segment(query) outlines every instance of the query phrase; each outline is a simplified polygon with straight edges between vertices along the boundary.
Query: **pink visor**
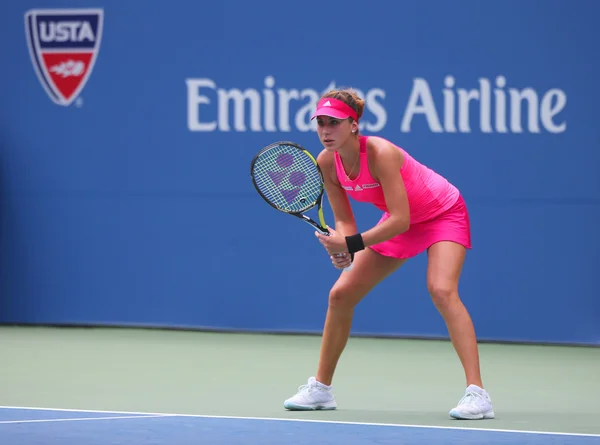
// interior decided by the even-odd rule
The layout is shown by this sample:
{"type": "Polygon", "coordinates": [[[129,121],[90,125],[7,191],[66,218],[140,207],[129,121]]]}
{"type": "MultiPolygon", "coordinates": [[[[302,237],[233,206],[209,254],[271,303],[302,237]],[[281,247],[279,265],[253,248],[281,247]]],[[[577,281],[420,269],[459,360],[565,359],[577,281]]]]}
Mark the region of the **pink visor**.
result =
{"type": "Polygon", "coordinates": [[[323,115],[339,119],[346,119],[351,116],[355,121],[358,121],[358,117],[356,111],[351,107],[344,102],[340,100],[332,98],[323,98],[318,102],[316,111],[311,118],[311,120],[320,115],[323,115]]]}

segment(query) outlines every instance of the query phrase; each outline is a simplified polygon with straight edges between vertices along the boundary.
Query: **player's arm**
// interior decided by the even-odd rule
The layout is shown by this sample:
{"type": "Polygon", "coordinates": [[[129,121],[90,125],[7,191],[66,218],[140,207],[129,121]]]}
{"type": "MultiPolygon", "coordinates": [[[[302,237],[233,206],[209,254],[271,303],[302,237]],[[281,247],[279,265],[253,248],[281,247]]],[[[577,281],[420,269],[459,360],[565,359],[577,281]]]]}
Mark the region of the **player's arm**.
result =
{"type": "Polygon", "coordinates": [[[332,153],[323,150],[317,157],[317,161],[323,173],[324,181],[324,187],[333,213],[335,224],[335,230],[343,236],[348,236],[357,233],[357,228],[355,219],[346,192],[341,186],[337,178],[335,170],[334,157],[332,153]]]}
{"type": "Polygon", "coordinates": [[[404,160],[403,154],[389,142],[379,138],[370,138],[368,143],[371,149],[370,156],[371,160],[370,165],[372,175],[381,185],[390,217],[382,223],[362,233],[362,238],[365,248],[388,240],[408,230],[410,225],[410,212],[408,200],[404,183],[400,173],[404,160]]]}

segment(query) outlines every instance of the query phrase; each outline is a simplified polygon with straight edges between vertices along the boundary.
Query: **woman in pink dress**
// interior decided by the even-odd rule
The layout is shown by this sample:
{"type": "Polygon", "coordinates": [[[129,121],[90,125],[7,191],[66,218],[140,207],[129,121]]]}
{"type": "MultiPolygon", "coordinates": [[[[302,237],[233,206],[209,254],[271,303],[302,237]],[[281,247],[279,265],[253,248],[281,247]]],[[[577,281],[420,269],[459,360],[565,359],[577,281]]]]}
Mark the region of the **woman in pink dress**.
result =
{"type": "Polygon", "coordinates": [[[494,417],[490,398],[482,383],[477,342],[473,324],[467,310],[459,298],[458,284],[467,249],[471,248],[470,225],[466,205],[458,189],[442,176],[417,161],[403,149],[380,137],[359,134],[359,121],[364,109],[364,101],[351,90],[334,90],[327,93],[319,100],[313,119],[317,119],[318,136],[324,147],[317,160],[323,172],[325,188],[334,215],[335,227],[330,236],[316,235],[330,256],[334,266],[340,270],[352,264],[352,269],[343,273],[331,289],[317,372],[296,394],[284,402],[284,408],[291,410],[335,409],[337,405],[333,393],[332,381],[336,366],[349,337],[355,306],[382,280],[396,270],[410,258],[426,251],[428,257],[427,286],[433,302],[446,323],[450,338],[465,372],[466,390],[458,405],[450,410],[449,416],[460,419],[489,419],[494,417]],[[373,204],[383,212],[382,219],[372,228],[359,234],[349,199],[373,204]]]}

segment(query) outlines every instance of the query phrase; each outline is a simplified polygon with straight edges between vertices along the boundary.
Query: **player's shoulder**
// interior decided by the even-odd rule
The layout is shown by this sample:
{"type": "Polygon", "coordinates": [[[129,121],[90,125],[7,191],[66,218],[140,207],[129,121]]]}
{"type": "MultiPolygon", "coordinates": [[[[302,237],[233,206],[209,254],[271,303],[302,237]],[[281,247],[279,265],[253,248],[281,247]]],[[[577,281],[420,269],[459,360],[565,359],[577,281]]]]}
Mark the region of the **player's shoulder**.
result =
{"type": "Polygon", "coordinates": [[[338,182],[335,167],[335,159],[333,153],[325,149],[323,149],[317,157],[317,163],[321,170],[326,181],[330,181],[337,184],[338,182]]]}
{"type": "Polygon", "coordinates": [[[383,162],[398,161],[402,162],[404,158],[402,151],[397,145],[385,138],[377,136],[369,136],[367,140],[367,151],[369,159],[376,162],[383,162]]]}
{"type": "Polygon", "coordinates": [[[324,149],[318,154],[317,159],[317,163],[322,167],[327,167],[333,165],[334,161],[334,154],[331,152],[325,149],[324,149]]]}

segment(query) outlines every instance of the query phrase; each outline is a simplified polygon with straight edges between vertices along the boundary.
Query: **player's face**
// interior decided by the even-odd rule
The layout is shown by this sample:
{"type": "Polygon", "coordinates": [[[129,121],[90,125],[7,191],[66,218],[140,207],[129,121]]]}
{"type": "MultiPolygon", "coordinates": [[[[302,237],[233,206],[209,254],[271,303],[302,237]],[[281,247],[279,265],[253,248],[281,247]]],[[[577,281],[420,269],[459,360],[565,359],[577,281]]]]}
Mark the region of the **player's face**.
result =
{"type": "Polygon", "coordinates": [[[352,132],[357,125],[350,119],[339,119],[327,116],[317,116],[317,131],[319,138],[326,150],[335,151],[347,142],[348,138],[353,136],[352,132]]]}

